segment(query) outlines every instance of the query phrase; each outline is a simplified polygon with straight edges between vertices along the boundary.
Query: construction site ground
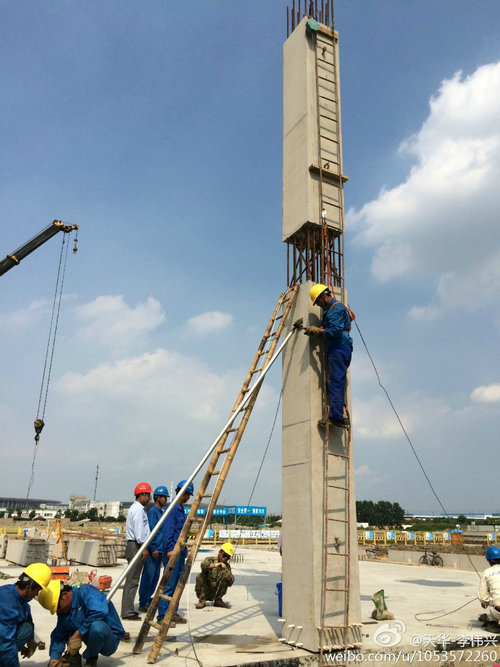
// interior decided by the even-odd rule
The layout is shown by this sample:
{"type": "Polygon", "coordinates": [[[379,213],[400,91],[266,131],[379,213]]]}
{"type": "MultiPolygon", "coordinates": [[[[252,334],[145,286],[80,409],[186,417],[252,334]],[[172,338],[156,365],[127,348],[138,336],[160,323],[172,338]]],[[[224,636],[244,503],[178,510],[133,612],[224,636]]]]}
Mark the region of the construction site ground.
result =
{"type": "MultiPolygon", "coordinates": [[[[494,643],[497,635],[486,629],[477,619],[482,610],[477,600],[478,575],[473,571],[375,561],[360,561],[361,601],[364,645],[359,653],[350,653],[346,662],[338,655],[321,664],[352,664],[369,663],[416,664],[426,662],[438,665],[491,665],[500,661],[494,643]],[[394,620],[377,622],[370,619],[374,606],[370,597],[383,588],[388,608],[394,615],[394,620]],[[482,646],[470,646],[471,641],[482,642],[482,646]],[[448,652],[438,650],[445,643],[448,652]]],[[[280,580],[281,558],[276,551],[251,548],[239,548],[237,552],[243,560],[234,563],[235,584],[228,591],[227,600],[231,605],[230,609],[215,608],[211,605],[201,610],[195,609],[194,581],[200,560],[212,552],[208,550],[200,552],[182,601],[180,611],[189,621],[171,630],[163,646],[156,664],[185,665],[202,665],[206,667],[228,667],[234,665],[318,665],[317,655],[280,643],[281,623],[279,619],[276,585],[280,580]]],[[[99,666],[145,665],[153,637],[151,633],[140,656],[132,653],[135,638],[141,626],[140,622],[124,621],[125,629],[131,633],[131,642],[121,642],[117,653],[109,658],[99,657],[99,666]]],[[[46,642],[47,650],[35,652],[31,659],[20,661],[23,666],[48,665],[48,639],[57,619],[33,601],[31,605],[38,638],[46,642]]],[[[0,560],[0,571],[15,578],[24,568],[0,560]]],[[[97,573],[111,575],[115,581],[125,564],[118,567],[103,568],[97,573]]],[[[112,600],[120,611],[121,588],[112,600]]],[[[88,566],[80,565],[71,569],[90,570],[88,566]]],[[[0,583],[13,583],[14,578],[0,583]]]]}

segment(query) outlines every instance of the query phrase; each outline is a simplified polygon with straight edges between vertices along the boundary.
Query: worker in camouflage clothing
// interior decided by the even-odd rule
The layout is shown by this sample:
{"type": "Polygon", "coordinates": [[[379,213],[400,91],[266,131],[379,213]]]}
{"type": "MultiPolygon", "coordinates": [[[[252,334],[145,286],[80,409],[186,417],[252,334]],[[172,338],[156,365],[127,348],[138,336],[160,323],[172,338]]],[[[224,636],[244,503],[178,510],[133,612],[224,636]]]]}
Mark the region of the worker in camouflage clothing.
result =
{"type": "Polygon", "coordinates": [[[222,600],[228,589],[233,583],[234,579],[229,562],[234,552],[234,547],[230,542],[226,542],[222,546],[217,555],[205,558],[201,564],[201,573],[197,575],[195,586],[195,591],[199,601],[195,608],[200,609],[205,608],[207,600],[212,601],[214,607],[228,608],[230,606],[222,600]]]}

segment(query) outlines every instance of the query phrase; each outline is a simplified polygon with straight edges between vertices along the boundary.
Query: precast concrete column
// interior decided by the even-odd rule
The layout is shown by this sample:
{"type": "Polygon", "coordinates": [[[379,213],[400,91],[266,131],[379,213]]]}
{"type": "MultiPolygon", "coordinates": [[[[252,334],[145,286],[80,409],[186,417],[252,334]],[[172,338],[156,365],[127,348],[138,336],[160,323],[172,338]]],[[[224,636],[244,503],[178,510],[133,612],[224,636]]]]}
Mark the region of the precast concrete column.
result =
{"type": "MultiPolygon", "coordinates": [[[[285,642],[313,651],[360,644],[360,599],[353,467],[347,430],[331,427],[327,441],[325,430],[317,425],[323,411],[323,345],[321,337],[308,337],[299,333],[285,350],[283,357],[283,379],[282,490],[283,512],[282,535],[283,624],[282,637],[285,642]],[[328,451],[339,455],[326,455],[328,451]]],[[[301,285],[289,321],[303,317],[305,325],[319,325],[319,309],[310,307],[309,292],[312,282],[301,285]]]]}
{"type": "MultiPolygon", "coordinates": [[[[328,408],[324,384],[324,354],[322,337],[309,337],[298,333],[285,349],[283,359],[283,462],[282,485],[283,507],[282,543],[283,561],[283,620],[282,641],[315,652],[359,646],[361,642],[360,599],[354,481],[351,432],[332,425],[326,429],[317,424],[328,408]]],[[[320,325],[320,310],[309,302],[309,289],[316,282],[331,286],[337,298],[346,303],[343,236],[344,230],[343,187],[347,179],[342,170],[342,153],[338,37],[332,26],[322,25],[310,16],[304,16],[284,43],[283,151],[283,240],[288,246],[288,284],[300,286],[287,326],[302,317],[305,325],[320,325]]],[[[350,387],[346,397],[350,415],[350,387]]]]}

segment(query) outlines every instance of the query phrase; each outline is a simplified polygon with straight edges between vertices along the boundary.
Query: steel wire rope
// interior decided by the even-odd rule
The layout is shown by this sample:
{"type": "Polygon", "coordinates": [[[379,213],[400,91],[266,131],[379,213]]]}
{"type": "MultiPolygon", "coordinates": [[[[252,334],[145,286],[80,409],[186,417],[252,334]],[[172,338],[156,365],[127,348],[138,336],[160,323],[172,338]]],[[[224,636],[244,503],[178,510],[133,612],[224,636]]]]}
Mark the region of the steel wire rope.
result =
{"type": "Polygon", "coordinates": [[[436,612],[420,612],[414,615],[415,619],[420,622],[425,622],[437,619],[453,613],[467,606],[473,602],[477,602],[477,598],[473,598],[464,604],[450,611],[425,619],[417,618],[420,616],[428,614],[435,613],[436,612]]]}
{"type": "Polygon", "coordinates": [[[388,401],[408,442],[415,457],[433,494],[444,512],[447,516],[448,514],[431,481],[422,463],[410,438],[404,426],[396,408],[387,390],[381,381],[377,368],[356,320],[354,320],[355,325],[370,361],[373,367],[379,385],[385,394],[388,401]]]}
{"type": "MultiPolygon", "coordinates": [[[[60,311],[69,244],[70,243],[66,243],[66,235],[63,235],[61,247],[55,288],[46,350],[36,416],[36,422],[40,422],[43,429],[43,419],[45,415],[55,347],[60,311]],[[41,414],[40,408],[43,400],[43,406],[41,414]],[[66,244],[66,252],[64,255],[64,247],[66,244]]],[[[36,457],[38,450],[40,433],[41,429],[35,437],[35,442],[31,470],[31,475],[26,496],[26,508],[28,508],[30,492],[34,481],[36,457]]]]}
{"type": "MultiPolygon", "coordinates": [[[[369,351],[368,347],[356,320],[354,320],[355,325],[370,361],[373,367],[379,385],[385,394],[390,405],[410,446],[415,457],[433,494],[441,507],[445,515],[449,515],[445,508],[434,487],[422,463],[410,438],[405,428],[394,404],[387,390],[383,384],[374,361],[369,351]]],[[[480,575],[469,553],[464,550],[463,553],[467,556],[474,570],[479,577],[480,575]]]]}
{"type": "Polygon", "coordinates": [[[266,458],[274,431],[281,403],[283,390],[281,389],[278,399],[278,401],[270,433],[261,461],[259,468],[257,472],[253,487],[248,501],[247,506],[249,506],[252,500],[255,489],[259,479],[262,468],[266,458]]]}

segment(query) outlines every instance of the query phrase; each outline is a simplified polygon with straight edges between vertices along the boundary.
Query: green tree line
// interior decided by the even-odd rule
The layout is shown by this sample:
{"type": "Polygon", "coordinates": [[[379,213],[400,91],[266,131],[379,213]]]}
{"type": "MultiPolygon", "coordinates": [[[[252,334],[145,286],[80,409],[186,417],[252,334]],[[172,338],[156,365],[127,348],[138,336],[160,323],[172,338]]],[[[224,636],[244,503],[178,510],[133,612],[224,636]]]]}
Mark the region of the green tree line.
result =
{"type": "Polygon", "coordinates": [[[358,500],[356,504],[357,521],[360,523],[366,523],[371,527],[382,528],[386,527],[391,528],[401,528],[404,519],[405,511],[397,502],[383,501],[374,502],[370,500],[358,500]]]}

